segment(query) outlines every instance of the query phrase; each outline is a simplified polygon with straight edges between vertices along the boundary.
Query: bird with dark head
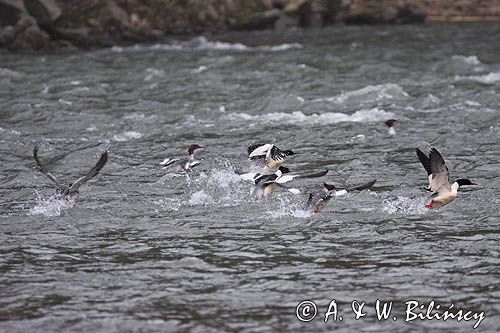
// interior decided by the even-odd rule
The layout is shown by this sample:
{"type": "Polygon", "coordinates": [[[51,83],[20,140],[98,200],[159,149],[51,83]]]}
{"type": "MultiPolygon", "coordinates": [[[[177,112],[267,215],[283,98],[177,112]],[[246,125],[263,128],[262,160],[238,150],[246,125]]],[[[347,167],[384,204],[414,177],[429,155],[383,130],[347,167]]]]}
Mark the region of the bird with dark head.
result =
{"type": "Polygon", "coordinates": [[[193,144],[188,147],[188,156],[183,158],[167,158],[160,162],[164,169],[174,170],[174,171],[178,172],[182,171],[187,172],[192,171],[190,170],[201,163],[201,162],[194,159],[195,150],[205,148],[197,144],[193,144]]]}
{"type": "Polygon", "coordinates": [[[392,136],[394,136],[396,133],[394,127],[397,121],[396,119],[390,119],[386,121],[385,120],[385,125],[388,126],[388,134],[392,136]]]}
{"type": "Polygon", "coordinates": [[[319,213],[324,206],[329,202],[331,198],[345,195],[350,192],[357,191],[361,191],[371,189],[376,182],[376,179],[369,182],[361,185],[355,186],[348,188],[338,188],[333,184],[323,182],[323,188],[315,193],[310,193],[307,201],[305,206],[309,209],[312,209],[314,213],[319,213]]]}

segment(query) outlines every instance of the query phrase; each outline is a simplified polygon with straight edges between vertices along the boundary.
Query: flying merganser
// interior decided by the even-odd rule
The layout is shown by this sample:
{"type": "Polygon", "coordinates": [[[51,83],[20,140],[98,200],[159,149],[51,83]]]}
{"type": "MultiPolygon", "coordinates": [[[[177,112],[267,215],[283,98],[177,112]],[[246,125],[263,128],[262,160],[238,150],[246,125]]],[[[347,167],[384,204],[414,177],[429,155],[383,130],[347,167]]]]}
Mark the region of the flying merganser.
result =
{"type": "Polygon", "coordinates": [[[392,119],[390,119],[385,122],[385,125],[389,127],[388,132],[388,133],[390,136],[394,136],[396,133],[394,127],[394,126],[397,121],[398,120],[392,119]]]}
{"type": "Polygon", "coordinates": [[[205,148],[195,144],[191,144],[188,149],[188,157],[182,158],[175,158],[171,159],[167,158],[160,163],[164,169],[168,169],[175,168],[175,171],[182,171],[189,172],[193,168],[201,163],[201,162],[194,159],[194,153],[196,149],[205,148]]]}
{"type": "Polygon", "coordinates": [[[424,154],[421,150],[417,148],[416,151],[418,157],[428,175],[429,185],[427,189],[432,192],[430,199],[425,205],[425,207],[431,209],[443,206],[453,201],[457,196],[457,191],[460,186],[473,185],[477,185],[468,179],[459,179],[450,186],[449,181],[449,171],[442,156],[436,148],[431,148],[429,155],[424,154]]]}
{"type": "Polygon", "coordinates": [[[38,169],[50,180],[55,184],[56,188],[56,197],[70,201],[74,201],[78,198],[79,192],[79,188],[85,183],[89,180],[96,176],[106,163],[108,158],[108,152],[106,151],[102,153],[98,161],[94,167],[85,175],[79,178],[73,183],[68,186],[60,185],[54,176],[50,173],[45,170],[40,161],[38,155],[38,145],[35,145],[33,152],[33,155],[37,165],[38,169]]]}
{"type": "Polygon", "coordinates": [[[247,148],[248,156],[251,160],[265,159],[265,165],[264,172],[268,173],[272,173],[278,170],[279,166],[281,166],[285,160],[286,156],[294,155],[295,153],[291,150],[282,150],[273,144],[262,144],[254,144],[247,148]]]}
{"type": "MultiPolygon", "coordinates": [[[[327,174],[328,170],[307,174],[297,174],[293,175],[289,174],[290,170],[286,167],[280,166],[277,171],[271,174],[255,174],[252,180],[255,185],[254,193],[256,193],[258,197],[266,198],[273,193],[278,186],[286,188],[283,184],[291,181],[295,179],[301,179],[321,177],[327,174]]],[[[295,191],[290,191],[293,193],[295,191]]]]}
{"type": "Polygon", "coordinates": [[[306,203],[307,208],[311,209],[312,208],[315,213],[319,213],[322,208],[327,204],[332,197],[342,196],[350,192],[355,191],[361,191],[366,189],[370,189],[376,183],[376,179],[365,184],[360,185],[354,187],[341,189],[332,184],[323,183],[323,189],[313,194],[311,192],[306,203]]]}

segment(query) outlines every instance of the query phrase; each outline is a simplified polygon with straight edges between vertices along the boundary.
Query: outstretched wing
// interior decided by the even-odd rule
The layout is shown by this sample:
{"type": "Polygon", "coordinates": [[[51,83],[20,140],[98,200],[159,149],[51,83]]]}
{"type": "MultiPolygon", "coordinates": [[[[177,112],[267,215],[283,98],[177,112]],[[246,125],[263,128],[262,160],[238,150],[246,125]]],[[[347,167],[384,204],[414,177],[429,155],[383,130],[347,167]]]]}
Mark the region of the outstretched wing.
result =
{"type": "Polygon", "coordinates": [[[36,144],[33,151],[33,155],[39,170],[49,179],[58,187],[60,187],[60,186],[56,179],[53,175],[46,171],[44,167],[42,165],[38,157],[38,152],[39,146],[37,145],[36,144]]]}
{"type": "Polygon", "coordinates": [[[247,148],[248,156],[250,158],[265,158],[268,152],[274,145],[270,144],[262,144],[258,143],[260,144],[255,144],[247,148]]]}
{"type": "Polygon", "coordinates": [[[429,176],[430,175],[432,174],[431,167],[431,163],[430,158],[419,149],[417,147],[416,152],[418,157],[423,166],[429,176]]]}
{"type": "Polygon", "coordinates": [[[307,207],[310,207],[312,205],[314,196],[312,193],[309,193],[308,198],[306,204],[307,207]]]}
{"type": "Polygon", "coordinates": [[[161,163],[160,161],[160,165],[164,166],[165,168],[173,164],[174,163],[179,161],[181,159],[175,158],[171,159],[168,158],[164,159],[161,163]]]}
{"type": "Polygon", "coordinates": [[[79,187],[89,180],[95,176],[96,176],[106,163],[108,158],[108,152],[106,151],[102,153],[100,158],[96,164],[85,176],[81,177],[73,183],[69,189],[69,193],[78,191],[79,187]]]}
{"type": "Polygon", "coordinates": [[[257,187],[267,185],[274,182],[278,177],[278,175],[274,174],[265,174],[263,175],[258,176],[254,179],[254,183],[257,187]]]}
{"type": "Polygon", "coordinates": [[[297,179],[315,178],[320,177],[321,177],[327,174],[329,170],[325,168],[325,170],[313,173],[305,174],[292,175],[286,174],[283,175],[276,180],[276,183],[281,184],[297,179]]]}
{"type": "Polygon", "coordinates": [[[432,175],[431,187],[431,191],[434,193],[444,189],[448,190],[450,189],[449,180],[449,172],[444,160],[442,156],[436,148],[432,148],[430,152],[430,167],[432,175]]]}
{"type": "Polygon", "coordinates": [[[348,191],[361,191],[366,189],[370,189],[376,183],[376,179],[367,183],[353,187],[349,188],[348,191]]]}

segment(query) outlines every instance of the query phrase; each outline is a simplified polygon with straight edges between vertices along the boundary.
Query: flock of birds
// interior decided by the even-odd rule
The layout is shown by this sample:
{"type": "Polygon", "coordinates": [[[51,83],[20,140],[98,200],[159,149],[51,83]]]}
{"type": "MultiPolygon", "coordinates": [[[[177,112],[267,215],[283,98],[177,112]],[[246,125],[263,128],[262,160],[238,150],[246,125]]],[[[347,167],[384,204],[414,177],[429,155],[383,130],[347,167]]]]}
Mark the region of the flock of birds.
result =
{"type": "MultiPolygon", "coordinates": [[[[294,155],[293,150],[282,150],[272,143],[264,144],[260,143],[251,145],[247,150],[248,159],[253,162],[250,170],[245,172],[238,170],[234,171],[243,179],[253,184],[253,194],[261,198],[267,198],[278,188],[283,188],[292,193],[297,194],[304,193],[300,189],[287,187],[286,183],[299,179],[323,177],[327,174],[329,170],[303,174],[291,174],[289,169],[283,165],[287,157],[294,155]]],[[[430,152],[426,154],[417,148],[416,153],[428,175],[429,185],[426,189],[432,193],[424,205],[430,209],[441,207],[455,200],[458,190],[461,186],[476,185],[468,179],[459,179],[450,185],[448,168],[440,152],[435,148],[431,148],[430,152]]],[[[95,166],[86,174],[67,186],[61,185],[54,176],[45,169],[38,156],[39,148],[37,144],[32,151],[37,167],[56,187],[56,198],[74,202],[78,197],[80,187],[98,174],[108,160],[108,151],[103,152],[95,166]]],[[[324,182],[322,189],[313,193],[308,193],[308,198],[306,204],[306,208],[318,213],[332,198],[341,196],[353,191],[360,191],[369,189],[375,184],[376,179],[367,183],[349,188],[338,188],[334,185],[324,182]]],[[[159,164],[170,171],[188,173],[202,162],[195,160],[195,151],[203,147],[193,143],[188,149],[188,156],[184,157],[164,160],[159,164]]],[[[395,135],[394,126],[397,120],[391,119],[384,122],[389,128],[388,132],[391,136],[395,135]]]]}

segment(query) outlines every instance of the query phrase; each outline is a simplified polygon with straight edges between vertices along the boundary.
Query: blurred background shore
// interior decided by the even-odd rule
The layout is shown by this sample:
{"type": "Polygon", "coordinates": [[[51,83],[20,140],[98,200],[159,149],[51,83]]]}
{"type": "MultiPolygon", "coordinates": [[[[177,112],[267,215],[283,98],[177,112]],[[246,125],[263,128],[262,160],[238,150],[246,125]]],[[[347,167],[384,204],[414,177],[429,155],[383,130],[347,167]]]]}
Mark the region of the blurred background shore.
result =
{"type": "Polygon", "coordinates": [[[320,27],[338,24],[393,24],[420,23],[436,21],[500,21],[500,1],[494,0],[253,0],[115,0],[0,0],[0,50],[6,51],[37,52],[49,52],[61,50],[89,49],[121,44],[155,41],[173,35],[192,35],[206,33],[216,33],[239,30],[284,29],[291,27],[320,27]]]}

